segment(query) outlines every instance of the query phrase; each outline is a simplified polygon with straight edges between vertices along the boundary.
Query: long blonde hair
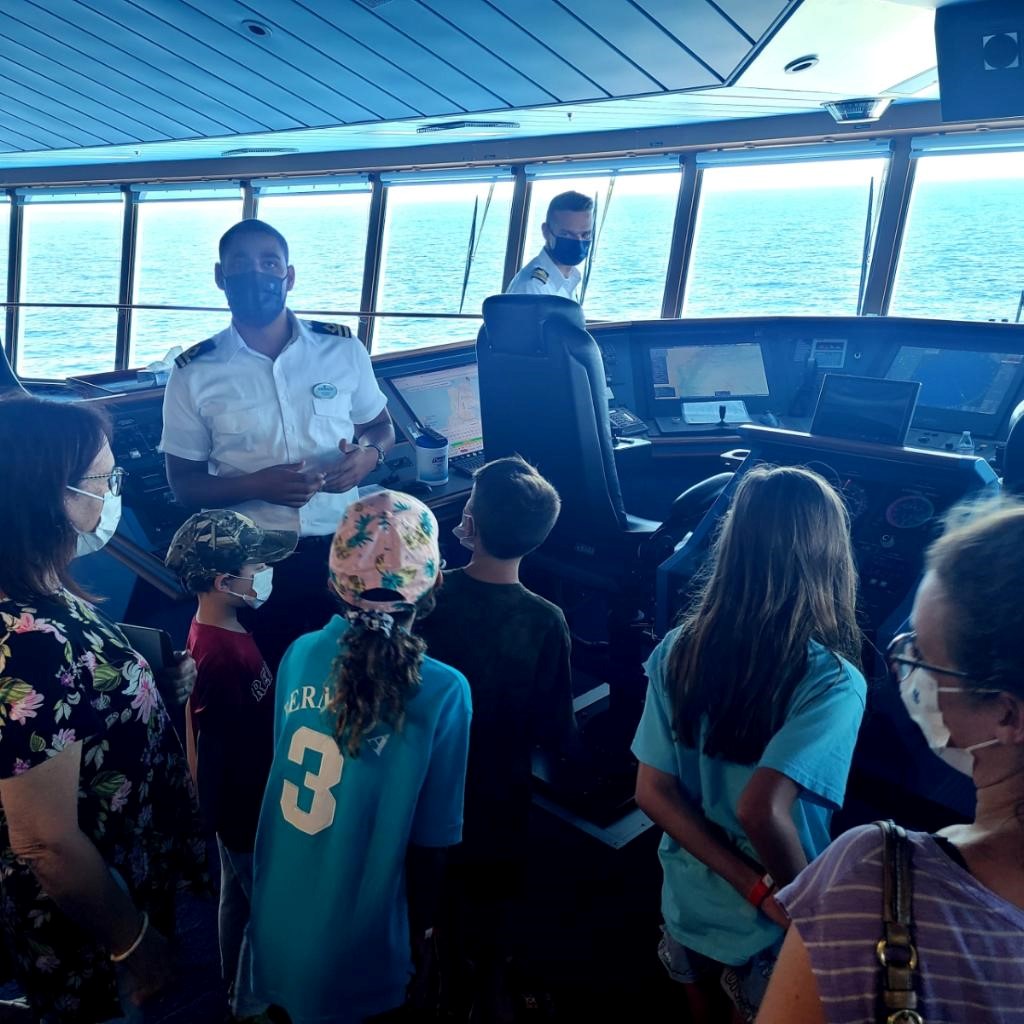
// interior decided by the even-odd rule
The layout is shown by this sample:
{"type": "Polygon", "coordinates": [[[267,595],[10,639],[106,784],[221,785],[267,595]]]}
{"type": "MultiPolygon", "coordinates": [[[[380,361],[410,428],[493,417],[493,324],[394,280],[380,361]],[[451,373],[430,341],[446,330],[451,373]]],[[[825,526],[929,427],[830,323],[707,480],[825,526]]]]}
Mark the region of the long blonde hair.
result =
{"type": "Polygon", "coordinates": [[[838,493],[819,475],[803,468],[758,466],[745,475],[722,522],[699,594],[681,622],[681,629],[669,655],[668,676],[675,732],[684,745],[697,748],[706,719],[703,753],[739,764],[754,764],[785,720],[795,688],[806,673],[810,639],[857,664],[860,658],[861,635],[856,623],[856,571],[851,548],[848,513],[838,493]]]}

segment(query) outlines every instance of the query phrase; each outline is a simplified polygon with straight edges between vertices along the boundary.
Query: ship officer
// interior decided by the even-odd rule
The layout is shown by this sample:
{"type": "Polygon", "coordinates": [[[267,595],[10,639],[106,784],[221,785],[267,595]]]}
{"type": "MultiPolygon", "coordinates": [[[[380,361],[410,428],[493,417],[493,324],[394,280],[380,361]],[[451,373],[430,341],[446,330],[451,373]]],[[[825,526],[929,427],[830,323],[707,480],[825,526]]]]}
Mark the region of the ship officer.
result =
{"type": "Polygon", "coordinates": [[[506,293],[558,295],[579,302],[578,291],[582,276],[578,268],[590,253],[594,222],[594,200],[578,192],[570,191],[555,196],[549,204],[546,219],[541,228],[546,243],[539,254],[519,271],[509,284],[506,293]]]}
{"type": "Polygon", "coordinates": [[[229,228],[220,241],[214,280],[226,295],[233,318],[228,328],[179,355],[164,394],[162,450],[166,458],[168,480],[177,499],[189,509],[231,507],[251,517],[264,529],[296,531],[301,539],[295,555],[275,568],[272,596],[254,593],[248,603],[259,608],[252,629],[272,669],[294,637],[324,625],[335,609],[325,583],[329,541],[348,504],[357,497],[357,485],[381,463],[394,442],[394,428],[365,347],[345,326],[298,320],[285,305],[295,279],[285,238],[267,223],[251,218],[229,228]]]}

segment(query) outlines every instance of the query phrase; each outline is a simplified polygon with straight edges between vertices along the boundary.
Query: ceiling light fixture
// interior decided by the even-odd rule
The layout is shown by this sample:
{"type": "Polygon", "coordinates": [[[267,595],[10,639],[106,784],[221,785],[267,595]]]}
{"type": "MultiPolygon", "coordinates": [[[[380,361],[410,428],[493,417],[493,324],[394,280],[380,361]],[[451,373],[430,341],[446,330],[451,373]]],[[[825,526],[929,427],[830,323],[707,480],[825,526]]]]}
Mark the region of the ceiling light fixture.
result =
{"type": "Polygon", "coordinates": [[[451,131],[461,129],[517,129],[521,126],[518,122],[504,121],[463,120],[452,122],[439,122],[416,127],[417,134],[451,131]]]}
{"type": "Polygon", "coordinates": [[[816,66],[819,62],[819,57],[815,54],[808,54],[803,56],[793,59],[784,66],[785,73],[790,74],[796,74],[810,69],[816,66]]]}
{"type": "Polygon", "coordinates": [[[825,102],[821,104],[829,113],[838,124],[861,124],[877,122],[883,115],[892,103],[892,97],[861,97],[851,99],[825,102]]]}
{"type": "Polygon", "coordinates": [[[272,36],[272,29],[266,24],[262,22],[254,20],[243,20],[241,25],[245,32],[254,37],[262,39],[268,38],[272,36]]]}
{"type": "Polygon", "coordinates": [[[227,150],[221,153],[222,157],[274,156],[279,155],[295,154],[299,152],[298,148],[280,147],[244,147],[227,150]]]}

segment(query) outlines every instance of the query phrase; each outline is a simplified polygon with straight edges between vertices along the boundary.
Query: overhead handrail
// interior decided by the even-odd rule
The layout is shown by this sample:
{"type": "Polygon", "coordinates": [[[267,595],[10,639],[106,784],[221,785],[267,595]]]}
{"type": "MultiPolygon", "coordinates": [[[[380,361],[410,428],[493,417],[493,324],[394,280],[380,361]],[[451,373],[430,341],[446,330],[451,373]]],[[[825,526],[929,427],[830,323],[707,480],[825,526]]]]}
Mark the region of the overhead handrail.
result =
{"type": "MultiPolygon", "coordinates": [[[[70,309],[112,309],[116,310],[131,309],[198,312],[212,312],[230,314],[228,307],[185,306],[175,305],[101,303],[0,301],[0,307],[70,309]]],[[[295,309],[294,314],[305,316],[328,316],[396,318],[449,319],[482,319],[482,313],[444,313],[363,311],[327,309],[295,309]]]]}

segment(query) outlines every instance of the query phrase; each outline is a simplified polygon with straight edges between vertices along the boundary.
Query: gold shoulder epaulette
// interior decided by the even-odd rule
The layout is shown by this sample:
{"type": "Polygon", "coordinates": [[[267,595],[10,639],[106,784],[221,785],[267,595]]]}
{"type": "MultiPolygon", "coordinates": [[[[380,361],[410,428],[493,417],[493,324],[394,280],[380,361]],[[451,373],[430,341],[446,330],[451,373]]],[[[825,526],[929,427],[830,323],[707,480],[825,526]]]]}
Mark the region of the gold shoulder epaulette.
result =
{"type": "Polygon", "coordinates": [[[536,267],[531,274],[531,278],[539,281],[545,285],[550,277],[547,271],[541,267],[536,267]]]}
{"type": "Polygon", "coordinates": [[[352,332],[350,328],[343,324],[315,321],[307,321],[311,330],[315,333],[345,337],[352,337],[352,332]]]}
{"type": "Polygon", "coordinates": [[[194,360],[211,351],[215,348],[216,344],[215,338],[211,337],[194,345],[183,352],[175,358],[175,366],[182,369],[194,360]]]}

